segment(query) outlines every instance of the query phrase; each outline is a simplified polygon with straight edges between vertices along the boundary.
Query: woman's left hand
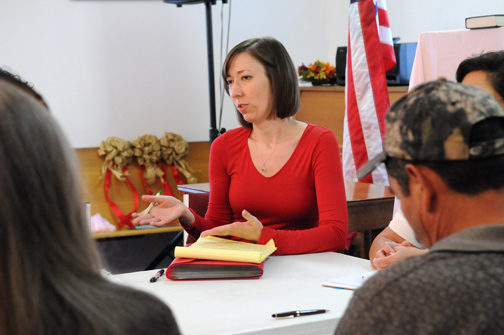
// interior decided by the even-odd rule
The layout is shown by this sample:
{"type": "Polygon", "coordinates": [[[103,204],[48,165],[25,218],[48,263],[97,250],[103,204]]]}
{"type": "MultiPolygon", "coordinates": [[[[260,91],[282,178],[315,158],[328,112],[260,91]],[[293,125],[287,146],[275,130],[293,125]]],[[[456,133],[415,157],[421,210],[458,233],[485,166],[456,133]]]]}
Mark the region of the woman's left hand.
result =
{"type": "Polygon", "coordinates": [[[243,218],[247,221],[243,222],[235,222],[230,224],[224,225],[205,231],[201,233],[201,238],[209,235],[226,236],[232,236],[237,237],[248,240],[254,242],[259,241],[263,227],[262,223],[255,217],[245,210],[243,210],[242,213],[243,218]]]}

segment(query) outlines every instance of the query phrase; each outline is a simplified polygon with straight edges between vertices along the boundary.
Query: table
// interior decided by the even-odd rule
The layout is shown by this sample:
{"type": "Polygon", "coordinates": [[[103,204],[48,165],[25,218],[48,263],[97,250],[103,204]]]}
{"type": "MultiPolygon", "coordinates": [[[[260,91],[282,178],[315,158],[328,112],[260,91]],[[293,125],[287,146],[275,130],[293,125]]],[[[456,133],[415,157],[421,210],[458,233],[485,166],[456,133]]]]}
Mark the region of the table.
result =
{"type": "Polygon", "coordinates": [[[333,333],[353,294],[353,291],[323,287],[322,283],[330,279],[373,271],[369,261],[337,253],[329,252],[325,253],[283,256],[271,256],[266,261],[263,275],[260,279],[244,280],[173,281],[163,276],[155,283],[150,283],[149,279],[155,274],[155,270],[118,275],[114,277],[127,285],[153,294],[169,305],[174,314],[182,333],[186,335],[199,334],[211,335],[236,334],[307,334],[312,335],[333,333]],[[300,309],[328,309],[329,313],[286,319],[273,319],[270,314],[300,309]]]}
{"type": "Polygon", "coordinates": [[[362,257],[369,259],[369,251],[374,239],[383,229],[387,227],[393,217],[394,201],[394,196],[389,187],[387,186],[350,181],[345,180],[345,185],[349,222],[349,232],[357,231],[363,233],[363,253],[362,257]]]}
{"type": "MultiPolygon", "coordinates": [[[[383,228],[387,227],[393,215],[394,197],[388,186],[350,181],[345,180],[345,188],[349,220],[349,232],[358,231],[363,233],[363,258],[369,258],[369,250],[374,238],[383,228]]],[[[186,206],[191,207],[191,195],[194,199],[197,194],[208,194],[210,191],[208,183],[201,183],[197,184],[186,184],[177,186],[180,191],[184,192],[183,199],[186,206]]],[[[202,217],[206,211],[203,212],[196,210],[202,217]]],[[[203,200],[199,200],[208,202],[208,196],[203,200]]],[[[201,207],[200,203],[197,207],[201,207]]]]}
{"type": "Polygon", "coordinates": [[[455,81],[455,76],[456,70],[460,62],[466,58],[484,52],[502,50],[504,49],[504,27],[497,28],[470,30],[462,30],[431,32],[420,33],[417,49],[410,79],[410,88],[411,88],[423,82],[436,79],[441,76],[445,77],[450,80],[455,81]]]}
{"type": "Polygon", "coordinates": [[[165,227],[145,226],[129,229],[117,230],[112,232],[108,232],[92,233],[92,237],[95,239],[99,239],[116,238],[133,236],[153,234],[164,233],[177,232],[183,230],[179,223],[165,227]]]}

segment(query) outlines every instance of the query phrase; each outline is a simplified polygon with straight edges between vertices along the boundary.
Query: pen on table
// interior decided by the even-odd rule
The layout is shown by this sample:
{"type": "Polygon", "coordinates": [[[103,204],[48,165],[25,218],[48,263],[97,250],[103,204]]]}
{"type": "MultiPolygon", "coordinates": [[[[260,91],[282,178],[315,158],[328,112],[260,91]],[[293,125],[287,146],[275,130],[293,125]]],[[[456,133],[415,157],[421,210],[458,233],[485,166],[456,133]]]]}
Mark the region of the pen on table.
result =
{"type": "Polygon", "coordinates": [[[162,269],[158,271],[155,276],[150,279],[151,284],[152,283],[155,282],[163,275],[164,271],[164,269],[162,269]]]}
{"type": "MultiPolygon", "coordinates": [[[[149,213],[153,206],[157,204],[158,203],[153,202],[152,201],[146,209],[143,215],[147,215],[149,213]]],[[[161,194],[161,190],[160,189],[156,195],[157,196],[159,196],[161,194]]],[[[138,222],[137,227],[140,226],[140,222],[139,224],[138,222]]]]}
{"type": "Polygon", "coordinates": [[[322,314],[328,312],[328,310],[322,309],[314,309],[312,310],[302,310],[292,311],[280,313],[272,314],[273,319],[274,318],[287,318],[303,316],[318,314],[322,314]]]}

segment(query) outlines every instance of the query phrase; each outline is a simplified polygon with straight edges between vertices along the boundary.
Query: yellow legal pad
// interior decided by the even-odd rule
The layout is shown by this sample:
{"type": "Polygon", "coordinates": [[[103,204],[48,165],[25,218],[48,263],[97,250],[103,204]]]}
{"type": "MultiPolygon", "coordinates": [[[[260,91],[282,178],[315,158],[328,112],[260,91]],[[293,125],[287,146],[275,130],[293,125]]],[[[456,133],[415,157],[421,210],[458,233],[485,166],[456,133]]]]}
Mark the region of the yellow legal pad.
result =
{"type": "Polygon", "coordinates": [[[192,258],[210,260],[229,261],[255,263],[258,264],[262,262],[277,249],[272,239],[265,245],[230,240],[220,238],[213,236],[207,236],[205,237],[201,237],[194,243],[188,247],[176,247],[174,253],[175,257],[192,258]]]}

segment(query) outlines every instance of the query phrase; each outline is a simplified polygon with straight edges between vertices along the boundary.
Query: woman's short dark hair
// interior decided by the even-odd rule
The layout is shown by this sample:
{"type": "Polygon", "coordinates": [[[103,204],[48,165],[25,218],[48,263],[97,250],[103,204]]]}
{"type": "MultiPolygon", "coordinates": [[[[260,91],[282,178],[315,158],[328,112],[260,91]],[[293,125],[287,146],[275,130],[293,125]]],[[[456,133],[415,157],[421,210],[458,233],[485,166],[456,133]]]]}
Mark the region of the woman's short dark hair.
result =
{"type": "MultiPolygon", "coordinates": [[[[245,40],[234,47],[228,54],[224,62],[222,69],[222,76],[224,83],[225,90],[229,95],[229,87],[227,80],[230,64],[238,54],[246,52],[260,62],[264,68],[271,87],[273,99],[273,105],[269,115],[270,118],[277,117],[282,119],[293,116],[298,112],[300,105],[300,96],[297,72],[293,62],[286,49],[280,42],[273,38],[268,37],[245,40]]],[[[251,128],[251,124],[244,120],[243,116],[237,111],[238,118],[240,123],[243,127],[251,128]]]]}

